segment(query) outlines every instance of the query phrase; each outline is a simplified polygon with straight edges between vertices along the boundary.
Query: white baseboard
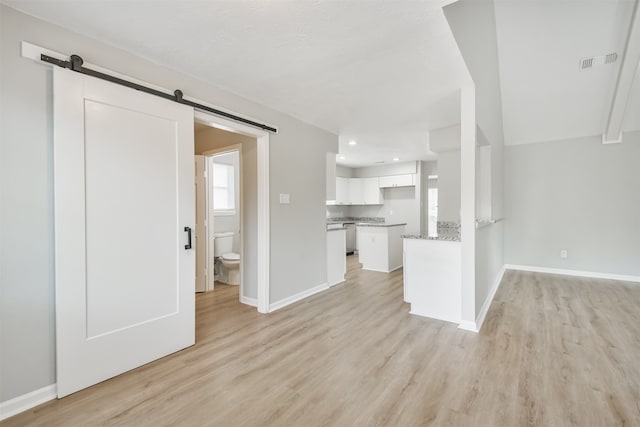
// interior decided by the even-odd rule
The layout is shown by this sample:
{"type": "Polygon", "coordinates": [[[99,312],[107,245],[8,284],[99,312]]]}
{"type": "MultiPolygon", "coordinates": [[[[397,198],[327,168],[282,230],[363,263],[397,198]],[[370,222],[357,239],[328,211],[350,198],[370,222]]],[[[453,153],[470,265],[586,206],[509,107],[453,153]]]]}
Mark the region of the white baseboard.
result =
{"type": "Polygon", "coordinates": [[[241,303],[255,307],[257,307],[257,299],[243,296],[240,296],[240,301],[241,303]]]}
{"type": "Polygon", "coordinates": [[[490,291],[486,298],[480,311],[477,316],[476,321],[477,331],[479,332],[482,326],[487,314],[491,304],[500,285],[505,272],[505,268],[504,265],[499,274],[494,282],[490,291]]]}
{"type": "Polygon", "coordinates": [[[459,323],[458,328],[461,329],[473,332],[479,332],[479,330],[477,327],[476,322],[472,321],[463,321],[459,323]]]}
{"type": "Polygon", "coordinates": [[[42,388],[0,403],[0,421],[8,418],[30,409],[41,404],[54,399],[57,397],[57,392],[56,383],[42,388]]]}
{"type": "Polygon", "coordinates": [[[403,264],[400,265],[390,270],[389,269],[389,273],[393,272],[402,268],[403,268],[403,264]]]}
{"type": "Polygon", "coordinates": [[[460,322],[458,328],[461,329],[478,333],[480,330],[483,324],[491,304],[500,285],[506,270],[504,266],[500,271],[493,284],[477,316],[475,321],[464,321],[460,322]]]}
{"type": "Polygon", "coordinates": [[[504,269],[544,273],[563,275],[594,278],[615,280],[640,283],[640,276],[626,275],[615,274],[574,270],[563,269],[520,265],[506,264],[504,269]]]}
{"type": "Polygon", "coordinates": [[[269,305],[269,312],[272,312],[301,300],[315,294],[323,291],[329,289],[328,283],[324,283],[319,285],[278,301],[273,303],[269,305]]]}
{"type": "Polygon", "coordinates": [[[434,316],[433,313],[424,313],[419,310],[414,309],[412,305],[410,312],[409,310],[409,314],[424,317],[431,319],[449,322],[452,323],[459,323],[459,321],[448,318],[446,318],[442,316],[434,316]]]}
{"type": "Polygon", "coordinates": [[[367,268],[362,268],[363,270],[377,272],[386,273],[390,273],[402,268],[403,268],[403,265],[401,265],[388,270],[379,269],[367,268]]]}

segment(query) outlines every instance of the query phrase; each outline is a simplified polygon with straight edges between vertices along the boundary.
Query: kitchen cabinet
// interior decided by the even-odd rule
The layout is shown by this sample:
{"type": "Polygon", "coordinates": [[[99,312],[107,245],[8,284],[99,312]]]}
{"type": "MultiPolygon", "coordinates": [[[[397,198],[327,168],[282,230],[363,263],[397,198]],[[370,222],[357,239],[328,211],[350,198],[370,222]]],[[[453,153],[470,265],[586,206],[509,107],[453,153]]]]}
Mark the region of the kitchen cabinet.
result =
{"type": "Polygon", "coordinates": [[[379,177],[379,187],[382,188],[400,187],[409,186],[415,186],[415,174],[404,174],[400,175],[383,176],[379,177]]]}
{"type": "Polygon", "coordinates": [[[380,189],[377,177],[371,178],[350,178],[336,177],[336,195],[335,202],[329,200],[327,204],[344,205],[380,205],[384,203],[383,193],[380,189]]]}
{"type": "Polygon", "coordinates": [[[359,205],[364,204],[363,183],[362,178],[349,178],[349,200],[350,204],[354,205],[359,205]]]}
{"type": "Polygon", "coordinates": [[[398,223],[396,224],[362,224],[357,226],[357,233],[359,241],[359,260],[362,264],[362,269],[371,271],[390,272],[402,267],[403,263],[402,236],[404,232],[406,223],[398,223]]]}
{"type": "Polygon", "coordinates": [[[336,177],[336,195],[335,204],[339,205],[350,204],[350,197],[349,178],[336,177]]]}
{"type": "Polygon", "coordinates": [[[374,205],[379,204],[379,205],[384,204],[384,197],[379,185],[379,177],[374,177],[372,178],[363,178],[362,181],[363,204],[370,204],[374,205]]]}

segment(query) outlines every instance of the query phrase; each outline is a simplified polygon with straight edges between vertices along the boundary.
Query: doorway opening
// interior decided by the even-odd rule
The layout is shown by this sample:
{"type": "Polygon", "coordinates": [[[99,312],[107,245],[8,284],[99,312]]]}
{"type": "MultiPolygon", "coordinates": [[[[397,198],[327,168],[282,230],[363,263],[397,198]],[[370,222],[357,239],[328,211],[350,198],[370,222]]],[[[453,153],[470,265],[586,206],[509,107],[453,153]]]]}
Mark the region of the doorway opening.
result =
{"type": "Polygon", "coordinates": [[[241,303],[257,307],[259,312],[268,313],[269,295],[268,173],[268,146],[269,136],[266,132],[197,111],[195,115],[194,133],[196,173],[196,291],[205,292],[214,290],[217,285],[228,284],[232,286],[238,285],[238,298],[241,303]]]}
{"type": "MultiPolygon", "coordinates": [[[[236,286],[240,286],[239,296],[243,294],[241,261],[243,252],[242,231],[243,217],[242,213],[243,203],[242,178],[243,174],[242,161],[242,145],[239,144],[205,151],[195,156],[196,174],[196,292],[214,291],[216,283],[236,286]]],[[[200,146],[220,141],[221,134],[216,130],[203,128],[197,138],[200,146]]],[[[248,171],[250,176],[255,174],[248,171]]]]}

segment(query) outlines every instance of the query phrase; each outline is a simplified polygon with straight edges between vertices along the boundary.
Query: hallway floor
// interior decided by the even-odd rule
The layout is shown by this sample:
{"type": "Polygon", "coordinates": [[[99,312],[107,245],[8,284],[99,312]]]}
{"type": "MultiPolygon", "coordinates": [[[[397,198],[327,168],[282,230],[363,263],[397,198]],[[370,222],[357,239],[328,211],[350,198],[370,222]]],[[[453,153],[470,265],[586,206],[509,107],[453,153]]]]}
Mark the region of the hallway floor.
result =
{"type": "Polygon", "coordinates": [[[53,401],[0,423],[4,426],[306,426],[506,426],[608,426],[640,424],[640,324],[637,320],[640,309],[640,287],[620,282],[507,271],[480,334],[463,331],[454,324],[408,315],[409,307],[402,299],[402,269],[390,274],[361,271],[356,257],[348,257],[347,282],[266,316],[238,302],[238,287],[222,285],[213,292],[197,295],[197,345],[57,401],[53,401]]]}

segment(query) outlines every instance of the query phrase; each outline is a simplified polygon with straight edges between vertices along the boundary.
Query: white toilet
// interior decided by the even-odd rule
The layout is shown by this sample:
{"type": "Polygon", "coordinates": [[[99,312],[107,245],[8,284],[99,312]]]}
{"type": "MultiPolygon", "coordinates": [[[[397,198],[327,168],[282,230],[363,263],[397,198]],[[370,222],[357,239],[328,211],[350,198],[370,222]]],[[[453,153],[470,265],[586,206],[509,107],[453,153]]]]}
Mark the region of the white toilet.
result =
{"type": "Polygon", "coordinates": [[[223,232],[221,233],[214,233],[214,256],[220,259],[221,263],[221,269],[218,281],[231,285],[240,285],[240,255],[232,252],[234,232],[223,232]]]}

